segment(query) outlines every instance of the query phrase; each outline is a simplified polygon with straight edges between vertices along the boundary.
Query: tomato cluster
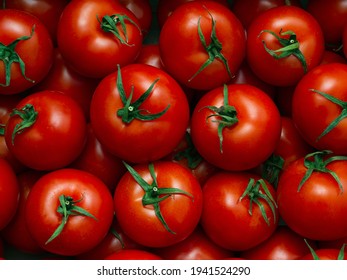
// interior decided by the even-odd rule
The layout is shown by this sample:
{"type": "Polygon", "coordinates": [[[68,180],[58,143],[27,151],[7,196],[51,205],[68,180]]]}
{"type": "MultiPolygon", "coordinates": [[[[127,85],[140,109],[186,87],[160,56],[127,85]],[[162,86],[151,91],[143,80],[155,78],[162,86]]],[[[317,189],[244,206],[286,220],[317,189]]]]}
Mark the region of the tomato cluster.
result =
{"type": "Polygon", "coordinates": [[[190,0],[158,1],[128,0],[47,0],[34,2],[27,0],[5,1],[0,12],[0,167],[0,258],[143,259],[345,259],[345,243],[347,239],[347,97],[346,93],[347,67],[347,9],[340,0],[328,1],[190,0]]]}

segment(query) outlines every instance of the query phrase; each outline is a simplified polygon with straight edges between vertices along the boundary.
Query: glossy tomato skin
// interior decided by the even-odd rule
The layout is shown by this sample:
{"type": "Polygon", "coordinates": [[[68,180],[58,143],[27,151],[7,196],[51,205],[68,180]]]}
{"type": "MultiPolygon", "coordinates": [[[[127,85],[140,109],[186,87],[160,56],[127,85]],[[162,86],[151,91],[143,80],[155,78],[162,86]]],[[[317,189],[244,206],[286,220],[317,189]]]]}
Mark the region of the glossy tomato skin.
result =
{"type": "MultiPolygon", "coordinates": [[[[280,214],[286,224],[294,231],[306,238],[317,240],[332,240],[341,238],[347,236],[347,225],[345,215],[347,208],[347,192],[341,190],[337,182],[334,177],[327,173],[315,171],[311,175],[298,191],[299,185],[308,169],[304,164],[304,157],[295,161],[286,168],[280,177],[277,190],[277,203],[280,214]]],[[[337,160],[326,165],[327,169],[335,172],[341,183],[343,190],[346,189],[347,180],[345,171],[347,166],[347,160],[337,160]]]]}
{"type": "Polygon", "coordinates": [[[281,129],[281,121],[279,112],[271,98],[265,93],[254,86],[243,84],[231,85],[227,86],[229,106],[234,106],[237,113],[238,122],[231,126],[223,129],[222,153],[220,147],[220,140],[218,134],[218,125],[219,116],[208,117],[215,112],[206,106],[212,106],[221,107],[223,104],[223,87],[217,88],[207,93],[200,99],[193,112],[191,120],[191,134],[194,145],[203,158],[218,167],[227,170],[247,170],[256,166],[268,158],[274,150],[280,137],[281,129]]]}
{"type": "MultiPolygon", "coordinates": [[[[341,250],[332,248],[330,249],[319,249],[315,250],[315,252],[320,260],[339,260],[339,257],[340,251],[341,250]]],[[[314,260],[312,253],[309,253],[307,254],[298,260],[314,260]]],[[[345,254],[342,260],[347,260],[347,258],[346,254],[345,254]]]]}
{"type": "MultiPolygon", "coordinates": [[[[159,203],[161,213],[169,228],[169,229],[176,233],[169,232],[155,214],[154,205],[143,205],[142,200],[145,193],[142,187],[137,183],[129,172],[122,177],[116,188],[114,195],[114,200],[115,214],[118,221],[125,234],[138,243],[144,246],[158,248],[173,245],[185,239],[192,233],[199,222],[202,208],[202,194],[201,187],[197,180],[188,169],[176,163],[169,161],[158,161],[153,163],[159,189],[160,188],[178,188],[190,194],[191,197],[185,194],[174,194],[159,203]]],[[[147,163],[133,166],[137,173],[149,183],[153,181],[147,163]]]]}
{"type": "Polygon", "coordinates": [[[292,116],[294,123],[305,140],[312,146],[319,150],[330,150],[338,154],[347,154],[346,144],[347,134],[346,129],[347,121],[344,117],[330,132],[321,137],[321,135],[327,128],[341,113],[341,108],[325,97],[315,91],[320,91],[343,101],[347,101],[346,91],[347,87],[345,82],[347,75],[347,65],[339,63],[329,63],[329,64],[318,66],[309,73],[300,81],[295,89],[292,101],[292,116]]]}
{"type": "MultiPolygon", "coordinates": [[[[210,90],[231,80],[232,77],[240,66],[245,56],[245,33],[242,25],[233,13],[226,7],[218,3],[210,1],[205,2],[201,1],[192,1],[178,7],[167,20],[161,30],[159,40],[159,45],[161,56],[165,69],[176,79],[181,83],[190,88],[201,90],[210,90]],[[196,74],[202,66],[210,57],[200,39],[198,29],[200,21],[201,30],[207,46],[211,46],[212,21],[212,17],[215,22],[215,31],[217,39],[222,46],[219,52],[223,55],[230,70],[229,74],[225,64],[222,60],[216,57],[204,70],[196,74]]],[[[217,53],[219,47],[215,47],[217,53]]]]}
{"type": "Polygon", "coordinates": [[[161,69],[165,70],[161,60],[159,47],[158,44],[144,44],[142,47],[140,52],[135,62],[137,63],[141,63],[151,65],[160,69],[161,69]]]}
{"type": "MultiPolygon", "coordinates": [[[[201,225],[209,238],[218,245],[229,250],[236,251],[242,251],[247,250],[259,244],[269,238],[276,229],[278,224],[278,211],[276,207],[274,208],[275,216],[274,216],[270,207],[263,199],[258,200],[264,207],[266,215],[269,220],[269,224],[267,224],[261,213],[259,207],[253,204],[252,216],[249,212],[250,206],[250,200],[247,196],[240,200],[249,183],[250,179],[258,180],[262,178],[256,174],[245,172],[219,172],[209,178],[203,187],[203,209],[201,219],[201,225]]],[[[273,198],[276,198],[275,189],[268,183],[264,181],[273,198]]]]}
{"type": "Polygon", "coordinates": [[[67,0],[45,0],[41,1],[23,0],[6,0],[4,5],[6,9],[13,9],[22,10],[32,14],[40,19],[40,20],[46,27],[51,36],[52,41],[56,44],[56,35],[58,22],[61,14],[63,10],[69,1],[67,0]]]}
{"type": "Polygon", "coordinates": [[[36,255],[45,252],[36,242],[32,237],[28,229],[26,222],[25,216],[26,208],[26,204],[27,198],[33,186],[40,177],[45,173],[32,170],[28,170],[17,175],[17,178],[19,185],[20,192],[19,197],[18,207],[15,215],[12,219],[10,223],[1,231],[1,235],[4,240],[14,248],[18,251],[36,255]]]}
{"type": "MultiPolygon", "coordinates": [[[[116,70],[118,64],[122,66],[133,62],[141,49],[142,43],[142,35],[140,26],[138,20],[134,14],[120,3],[116,1],[100,0],[102,1],[77,0],[69,3],[64,10],[61,17],[58,25],[57,38],[58,46],[62,55],[71,67],[84,76],[95,78],[102,78],[116,70]],[[100,22],[105,15],[111,16],[115,14],[126,15],[133,21],[125,20],[126,29],[128,40],[127,44],[122,44],[112,33],[103,31],[100,26],[100,22]]],[[[119,23],[117,25],[123,39],[125,39],[123,32],[120,30],[119,23]]]]}
{"type": "Polygon", "coordinates": [[[169,75],[165,72],[155,67],[142,64],[131,64],[120,69],[121,73],[123,85],[126,95],[128,99],[133,87],[133,94],[132,101],[134,102],[149,89],[152,84],[158,79],[147,99],[143,102],[139,108],[150,114],[154,114],[162,112],[166,109],[168,110],[157,119],[145,121],[135,119],[128,123],[124,122],[117,112],[124,107],[119,91],[116,85],[118,72],[111,74],[103,79],[99,84],[93,96],[91,104],[91,124],[97,138],[100,142],[109,152],[126,161],[136,163],[142,163],[157,160],[167,155],[176,147],[183,137],[188,126],[189,118],[189,105],[185,94],[177,82],[169,75]]]}
{"type": "Polygon", "coordinates": [[[64,167],[76,159],[82,150],[85,143],[86,135],[86,121],[82,110],[78,104],[71,98],[59,92],[46,90],[32,94],[24,98],[17,104],[16,108],[20,110],[27,105],[32,105],[37,114],[36,120],[31,126],[24,129],[12,139],[13,132],[17,124],[24,120],[17,114],[12,115],[7,123],[5,131],[5,137],[6,143],[9,149],[17,159],[25,165],[33,169],[40,170],[52,170],[64,167]]]}
{"type": "MultiPolygon", "coordinates": [[[[9,72],[11,73],[9,86],[0,86],[0,94],[16,94],[28,89],[43,79],[49,71],[53,61],[53,43],[45,25],[36,17],[26,12],[14,9],[5,9],[0,11],[0,30],[1,28],[0,42],[4,45],[8,45],[19,38],[25,36],[29,36],[30,38],[26,40],[20,40],[15,47],[15,51],[25,64],[25,75],[29,80],[25,79],[20,68],[19,63],[13,62],[9,72]],[[32,32],[33,26],[35,31],[32,32]]],[[[0,70],[0,81],[2,84],[6,83],[5,75],[6,71],[3,63],[1,63],[0,70]]]]}
{"type": "Polygon", "coordinates": [[[282,6],[270,9],[261,14],[252,22],[247,31],[247,60],[254,73],[261,79],[270,84],[277,86],[293,86],[307,73],[299,59],[292,54],[284,58],[277,59],[270,55],[264,48],[263,41],[269,49],[276,50],[283,47],[275,36],[263,30],[269,30],[281,37],[289,39],[289,36],[280,36],[281,32],[293,31],[296,35],[296,39],[299,43],[299,50],[305,58],[308,71],[320,63],[324,50],[324,40],[321,28],[316,20],[307,12],[303,9],[293,6],[282,6]]]}
{"type": "MultiPolygon", "coordinates": [[[[257,246],[245,251],[241,252],[241,257],[245,259],[252,260],[293,260],[301,258],[306,255],[310,253],[309,247],[307,245],[304,240],[304,237],[291,230],[290,228],[284,225],[280,225],[276,230],[268,239],[257,246]]],[[[310,240],[310,246],[316,248],[315,244],[310,240]]]]}
{"type": "Polygon", "coordinates": [[[0,171],[1,169],[0,176],[0,230],[7,226],[11,220],[14,216],[18,206],[19,196],[19,184],[15,173],[13,169],[9,163],[5,159],[0,158],[0,171]]]}
{"type": "Polygon", "coordinates": [[[155,249],[154,252],[164,259],[169,260],[217,260],[224,259],[234,256],[233,252],[219,246],[211,240],[203,231],[199,225],[190,236],[185,239],[177,244],[171,246],[155,249]]]}
{"type": "Polygon", "coordinates": [[[113,218],[113,210],[112,195],[104,183],[99,179],[93,175],[87,172],[74,169],[60,169],[48,173],[40,178],[33,187],[27,199],[26,208],[26,220],[29,231],[40,247],[49,252],[66,256],[71,256],[83,253],[95,247],[106,235],[111,225],[113,218]],[[62,214],[58,213],[59,198],[62,195],[73,197],[73,201],[78,201],[76,205],[83,208],[96,218],[78,215],[70,215],[61,233],[54,239],[46,244],[47,241],[62,221],[62,214]]]}

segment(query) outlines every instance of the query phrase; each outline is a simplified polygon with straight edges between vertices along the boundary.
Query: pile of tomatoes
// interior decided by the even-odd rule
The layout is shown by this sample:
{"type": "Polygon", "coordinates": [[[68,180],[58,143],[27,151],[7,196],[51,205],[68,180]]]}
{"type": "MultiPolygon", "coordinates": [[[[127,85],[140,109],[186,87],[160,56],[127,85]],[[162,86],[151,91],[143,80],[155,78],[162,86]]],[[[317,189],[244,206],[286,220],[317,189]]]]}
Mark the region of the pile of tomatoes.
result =
{"type": "Polygon", "coordinates": [[[154,1],[132,0],[48,0],[33,2],[27,0],[4,1],[0,14],[0,169],[0,258],[105,259],[345,259],[345,243],[347,239],[347,83],[347,28],[345,24],[347,10],[342,1],[217,0],[213,1],[165,0],[154,1]]]}

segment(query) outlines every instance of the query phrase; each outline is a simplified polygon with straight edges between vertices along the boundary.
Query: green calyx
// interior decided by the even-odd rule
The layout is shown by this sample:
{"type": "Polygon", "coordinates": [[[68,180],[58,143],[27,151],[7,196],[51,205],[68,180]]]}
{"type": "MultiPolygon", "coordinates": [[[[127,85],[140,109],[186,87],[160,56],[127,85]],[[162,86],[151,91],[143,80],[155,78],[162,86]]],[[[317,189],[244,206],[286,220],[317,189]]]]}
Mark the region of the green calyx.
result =
{"type": "Polygon", "coordinates": [[[185,137],[187,144],[187,148],[181,151],[177,152],[174,156],[174,160],[179,161],[183,159],[186,159],[188,163],[188,167],[193,170],[194,169],[201,163],[203,159],[201,155],[198,152],[193,144],[190,134],[191,133],[186,132],[185,137]]]}
{"type": "Polygon", "coordinates": [[[218,39],[216,33],[216,22],[215,20],[209,11],[208,12],[209,16],[210,15],[212,22],[212,28],[210,38],[210,43],[211,44],[207,45],[206,40],[202,31],[201,26],[201,17],[199,17],[198,22],[198,32],[199,38],[201,42],[209,57],[201,66],[197,72],[187,81],[190,82],[207,67],[216,59],[219,59],[224,65],[227,71],[230,78],[233,78],[233,74],[232,74],[227,60],[221,51],[222,51],[222,44],[218,39]]]}
{"type": "Polygon", "coordinates": [[[262,167],[262,177],[275,187],[277,187],[279,179],[280,174],[283,169],[284,164],[284,160],[281,156],[273,154],[264,162],[264,163],[262,167]]]}
{"type": "Polygon", "coordinates": [[[272,57],[276,59],[280,59],[288,57],[291,55],[293,55],[298,58],[304,70],[304,73],[307,73],[308,70],[306,60],[303,54],[300,50],[300,45],[298,41],[294,32],[290,30],[285,32],[280,32],[278,36],[275,32],[274,32],[270,30],[262,30],[259,35],[260,36],[263,32],[269,33],[275,37],[281,45],[282,47],[276,50],[272,50],[267,47],[265,41],[263,40],[262,42],[265,49],[272,57]],[[281,37],[279,36],[285,36],[285,38],[281,37]],[[289,39],[288,37],[289,34],[289,39]]]}
{"type": "Polygon", "coordinates": [[[18,63],[20,68],[21,73],[26,80],[32,83],[35,83],[35,81],[27,77],[25,73],[25,64],[24,62],[15,50],[16,47],[18,43],[22,41],[29,40],[33,36],[35,28],[35,25],[33,25],[30,36],[23,36],[18,38],[9,44],[8,45],[4,45],[4,44],[0,42],[0,60],[2,60],[4,64],[5,70],[5,84],[1,83],[0,82],[0,86],[5,87],[9,86],[10,85],[11,77],[11,67],[13,63],[18,63]]]}
{"type": "Polygon", "coordinates": [[[246,196],[250,201],[249,208],[248,212],[251,217],[253,213],[253,203],[255,203],[259,208],[261,212],[263,218],[268,226],[270,225],[270,222],[265,210],[264,206],[260,201],[260,199],[265,200],[265,201],[269,206],[272,212],[274,219],[274,224],[277,220],[276,211],[277,205],[275,200],[271,194],[264,180],[262,179],[256,181],[252,178],[251,178],[244,192],[239,199],[240,203],[246,196]]]}
{"type": "Polygon", "coordinates": [[[325,129],[321,134],[317,137],[316,142],[320,140],[321,138],[327,134],[339,124],[340,122],[341,121],[347,117],[347,102],[339,99],[324,92],[317,90],[313,89],[309,89],[312,91],[322,96],[327,99],[333,103],[337,105],[341,108],[341,112],[338,117],[335,118],[325,129]]]}
{"type": "Polygon", "coordinates": [[[20,123],[16,124],[16,125],[12,133],[12,144],[14,144],[14,140],[16,136],[16,135],[21,133],[26,129],[30,127],[35,123],[38,116],[38,112],[37,112],[32,104],[26,104],[23,108],[19,109],[14,108],[10,115],[11,117],[16,115],[20,117],[22,120],[20,123]]]}
{"type": "Polygon", "coordinates": [[[328,169],[327,166],[330,163],[334,161],[341,160],[347,160],[347,156],[333,156],[327,159],[325,159],[328,155],[333,153],[331,151],[323,150],[324,151],[319,151],[311,153],[306,156],[305,157],[304,161],[304,165],[307,169],[307,170],[298,187],[298,192],[299,192],[307,180],[309,179],[313,172],[319,172],[326,173],[332,176],[337,183],[340,189],[341,193],[344,191],[343,187],[337,175],[334,171],[328,169]]]}
{"type": "Polygon", "coordinates": [[[120,243],[123,250],[125,248],[125,244],[123,239],[121,235],[113,228],[112,227],[110,231],[112,235],[116,237],[116,238],[120,243]]]}
{"type": "Polygon", "coordinates": [[[59,195],[59,200],[60,204],[57,209],[57,212],[62,215],[62,220],[60,224],[56,229],[49,239],[47,240],[45,244],[47,244],[60,235],[64,228],[67,223],[70,216],[76,216],[76,215],[89,217],[95,219],[93,220],[97,220],[94,215],[93,215],[84,209],[76,205],[78,203],[83,200],[83,196],[80,200],[74,201],[72,197],[63,195],[59,195]]]}
{"type": "Polygon", "coordinates": [[[121,118],[124,123],[128,124],[135,119],[142,121],[151,121],[159,118],[167,112],[170,106],[169,104],[163,111],[155,114],[150,114],[147,110],[139,108],[143,103],[149,96],[153,89],[155,85],[159,80],[159,78],[154,81],[150,86],[136,101],[132,101],[134,89],[133,86],[128,98],[127,97],[123,86],[120,68],[118,65],[117,84],[117,88],[124,107],[117,111],[117,116],[121,118]]]}
{"type": "MultiPolygon", "coordinates": [[[[305,238],[304,240],[309,249],[312,256],[314,260],[320,260],[318,255],[317,254],[307,241],[305,238]]],[[[345,246],[346,244],[344,243],[341,248],[338,255],[337,260],[344,260],[344,254],[345,246]]]]}
{"type": "Polygon", "coordinates": [[[2,124],[0,124],[0,136],[4,136],[5,132],[5,129],[6,125],[2,124]]]}
{"type": "Polygon", "coordinates": [[[101,29],[106,32],[110,32],[122,43],[120,44],[124,44],[128,46],[134,46],[129,44],[127,28],[126,27],[126,21],[127,21],[136,26],[139,30],[141,32],[140,28],[131,18],[126,15],[120,14],[115,14],[110,16],[106,14],[101,21],[97,15],[97,20],[99,21],[101,29]],[[120,24],[120,30],[118,27],[120,24]]]}
{"type": "Polygon", "coordinates": [[[200,109],[201,110],[205,108],[207,108],[213,111],[214,113],[208,116],[206,120],[206,122],[209,118],[214,117],[218,117],[219,119],[213,121],[218,123],[218,134],[220,145],[220,152],[223,153],[223,132],[224,128],[232,126],[238,122],[237,113],[237,112],[234,106],[230,106],[229,104],[228,97],[228,89],[227,85],[224,85],[223,92],[224,103],[221,107],[211,106],[207,106],[200,109]]]}
{"type": "Polygon", "coordinates": [[[157,180],[153,164],[151,162],[149,165],[149,171],[153,180],[151,184],[147,183],[131,166],[124,162],[125,166],[131,175],[144,191],[145,193],[142,199],[142,203],[144,206],[148,205],[152,205],[154,208],[155,214],[167,231],[175,235],[175,232],[170,229],[163,216],[160,209],[160,202],[161,202],[167,199],[172,195],[176,195],[178,194],[187,196],[193,199],[193,196],[189,193],[185,191],[178,188],[162,188],[158,186],[157,180]]]}

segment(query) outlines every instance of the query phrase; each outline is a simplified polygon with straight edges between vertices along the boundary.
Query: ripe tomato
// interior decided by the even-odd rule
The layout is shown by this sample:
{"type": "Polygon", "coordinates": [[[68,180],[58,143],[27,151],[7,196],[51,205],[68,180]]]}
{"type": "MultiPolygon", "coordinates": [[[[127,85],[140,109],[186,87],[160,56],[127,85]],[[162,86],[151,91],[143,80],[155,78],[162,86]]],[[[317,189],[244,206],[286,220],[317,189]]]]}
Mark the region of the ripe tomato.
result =
{"type": "Polygon", "coordinates": [[[165,70],[162,63],[160,55],[160,52],[158,44],[146,44],[144,45],[143,45],[141,50],[135,62],[137,63],[141,63],[150,65],[156,67],[160,69],[164,69],[165,70]]]}
{"type": "Polygon", "coordinates": [[[280,137],[281,129],[281,121],[279,112],[271,98],[265,93],[259,89],[253,86],[244,84],[237,84],[217,88],[207,93],[200,99],[193,112],[191,120],[191,134],[194,145],[198,152],[209,162],[220,168],[228,170],[246,170],[255,167],[264,161],[271,155],[275,148],[280,137]]]}
{"type": "Polygon", "coordinates": [[[347,148],[346,144],[347,138],[347,116],[345,108],[347,108],[347,93],[346,95],[347,86],[345,82],[347,77],[347,65],[339,63],[329,63],[329,64],[318,66],[302,78],[295,89],[292,102],[292,116],[294,123],[305,140],[312,146],[319,150],[330,150],[338,154],[347,154],[347,148]]]}
{"type": "Polygon", "coordinates": [[[257,17],[252,22],[247,31],[247,60],[250,66],[256,75],[267,83],[278,86],[291,86],[296,84],[307,72],[320,63],[324,50],[324,40],[322,31],[317,21],[307,12],[303,9],[293,6],[280,6],[268,10],[262,13],[257,17]]]}
{"type": "Polygon", "coordinates": [[[0,11],[0,59],[3,63],[0,64],[0,94],[14,94],[22,92],[42,80],[48,72],[53,62],[53,43],[45,25],[36,17],[26,12],[14,9],[5,9],[0,11]]]}
{"type": "Polygon", "coordinates": [[[245,172],[219,172],[209,178],[203,187],[203,209],[201,219],[201,224],[208,237],[218,245],[229,250],[236,251],[241,251],[249,249],[263,242],[270,237],[277,227],[279,218],[277,207],[275,200],[276,197],[275,188],[256,174],[245,172]]]}
{"type": "Polygon", "coordinates": [[[11,220],[9,224],[1,231],[1,234],[6,243],[10,245],[18,251],[37,255],[44,252],[44,251],[36,242],[32,237],[29,231],[27,226],[25,217],[26,209],[26,204],[27,198],[35,182],[45,173],[31,170],[28,170],[17,175],[17,178],[19,185],[20,192],[19,197],[19,202],[17,210],[15,216],[11,220]]]}
{"type": "Polygon", "coordinates": [[[326,151],[318,151],[297,160],[288,166],[283,172],[280,177],[277,190],[277,203],[280,214],[286,224],[293,230],[304,237],[316,240],[329,240],[341,238],[347,236],[347,221],[345,217],[347,209],[347,194],[346,190],[347,184],[346,170],[347,166],[347,158],[345,157],[331,155],[326,151]]]}
{"type": "Polygon", "coordinates": [[[242,25],[233,13],[226,7],[218,3],[211,1],[192,1],[179,6],[166,21],[160,33],[159,40],[159,45],[161,56],[165,69],[176,79],[187,87],[202,90],[210,90],[231,80],[231,79],[241,64],[245,56],[245,33],[242,25]]]}
{"type": "Polygon", "coordinates": [[[5,127],[5,137],[6,143],[11,153],[20,161],[25,165],[31,168],[39,170],[51,170],[61,168],[66,166],[76,159],[81,152],[85,143],[86,137],[86,123],[82,109],[72,98],[59,92],[46,90],[32,94],[24,98],[18,103],[16,108],[12,111],[11,116],[5,127]]]}
{"type": "Polygon", "coordinates": [[[199,225],[187,238],[177,244],[161,248],[155,249],[154,252],[158,255],[164,259],[169,260],[216,260],[225,259],[233,256],[232,252],[226,249],[219,246],[210,240],[208,236],[203,231],[199,225]]]}
{"type": "Polygon", "coordinates": [[[141,48],[143,39],[140,26],[138,20],[134,14],[117,1],[101,0],[97,1],[91,0],[76,0],[69,3],[65,8],[62,14],[58,25],[57,38],[58,46],[63,57],[71,67],[81,74],[90,77],[101,78],[117,70],[117,64],[123,66],[134,61],[141,48]]]}
{"type": "Polygon", "coordinates": [[[6,9],[13,9],[22,10],[31,14],[39,18],[41,22],[45,25],[48,31],[51,36],[52,41],[56,44],[56,35],[58,22],[61,14],[66,5],[68,4],[69,0],[42,0],[38,1],[26,0],[3,0],[4,4],[3,4],[6,9]]]}
{"type": "Polygon", "coordinates": [[[93,175],[87,172],[74,169],[59,169],[42,176],[33,186],[28,196],[26,206],[26,213],[25,217],[29,231],[39,246],[49,252],[62,255],[70,256],[80,254],[89,250],[96,246],[106,235],[111,225],[113,218],[113,206],[112,195],[104,183],[99,179],[93,175]]]}
{"type": "MultiPolygon", "coordinates": [[[[245,251],[241,252],[240,256],[245,259],[254,260],[293,260],[298,259],[310,253],[309,247],[307,245],[304,240],[304,237],[300,235],[293,231],[287,226],[282,225],[278,227],[274,233],[266,240],[257,246],[245,251]]],[[[312,241],[309,242],[313,243],[312,241]]]]}
{"type": "Polygon", "coordinates": [[[128,171],[123,176],[117,186],[114,195],[114,204],[116,217],[123,232],[136,242],[147,247],[163,247],[175,244],[185,239],[192,233],[199,222],[202,206],[202,193],[200,185],[197,180],[189,170],[177,163],[169,161],[162,161],[153,163],[137,165],[133,168],[126,164],[128,171]]]}
{"type": "Polygon", "coordinates": [[[18,203],[19,199],[19,186],[18,181],[16,175],[13,170],[13,169],[6,160],[0,158],[0,230],[7,226],[15,214],[17,210],[18,203]]]}
{"type": "Polygon", "coordinates": [[[170,153],[178,144],[184,136],[189,120],[189,106],[186,96],[181,88],[175,80],[165,72],[155,67],[143,64],[130,64],[104,78],[99,84],[92,98],[90,118],[95,135],[102,145],[116,156],[128,162],[141,163],[157,160],[170,153]]]}

